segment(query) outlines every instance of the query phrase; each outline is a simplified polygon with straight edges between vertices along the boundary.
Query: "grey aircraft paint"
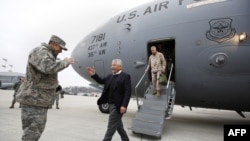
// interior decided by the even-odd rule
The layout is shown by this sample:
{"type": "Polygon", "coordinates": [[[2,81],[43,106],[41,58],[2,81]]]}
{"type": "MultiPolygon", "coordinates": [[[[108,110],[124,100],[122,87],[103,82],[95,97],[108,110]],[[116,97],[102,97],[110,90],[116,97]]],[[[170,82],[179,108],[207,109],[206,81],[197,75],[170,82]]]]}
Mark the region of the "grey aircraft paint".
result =
{"type": "MultiPolygon", "coordinates": [[[[89,81],[93,82],[86,71],[86,66],[94,66],[100,76],[104,76],[111,72],[110,67],[112,59],[119,58],[123,60],[123,71],[131,74],[133,89],[144,73],[150,53],[149,49],[151,45],[156,45],[160,51],[164,53],[166,59],[172,58],[174,65],[174,73],[171,80],[175,82],[176,96],[175,104],[186,106],[221,109],[240,111],[250,111],[250,67],[249,63],[250,57],[250,38],[248,37],[244,40],[238,39],[242,33],[250,36],[250,0],[244,0],[156,0],[121,13],[111,19],[100,27],[83,38],[72,52],[72,56],[75,60],[74,69],[78,74],[89,81]]],[[[143,91],[148,87],[143,85],[139,87],[139,95],[143,98],[143,91]]],[[[149,83],[150,73],[143,80],[149,83]]]]}

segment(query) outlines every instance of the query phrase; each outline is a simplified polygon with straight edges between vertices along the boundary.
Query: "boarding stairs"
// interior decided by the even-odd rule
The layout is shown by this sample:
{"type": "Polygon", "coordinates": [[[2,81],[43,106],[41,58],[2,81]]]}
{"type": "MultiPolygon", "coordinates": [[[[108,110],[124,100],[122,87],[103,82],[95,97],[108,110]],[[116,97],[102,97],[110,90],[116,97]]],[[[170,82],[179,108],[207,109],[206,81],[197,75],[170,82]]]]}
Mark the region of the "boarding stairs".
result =
{"type": "Polygon", "coordinates": [[[172,114],[173,109],[175,100],[175,94],[174,83],[169,80],[167,85],[165,86],[161,86],[161,95],[157,96],[153,94],[153,87],[151,84],[147,89],[143,100],[139,105],[139,102],[137,102],[138,106],[138,110],[137,110],[135,118],[132,120],[132,124],[130,129],[134,132],[133,133],[139,134],[143,134],[158,137],[156,138],[161,138],[162,133],[164,128],[164,123],[166,119],[170,119],[172,114]]]}

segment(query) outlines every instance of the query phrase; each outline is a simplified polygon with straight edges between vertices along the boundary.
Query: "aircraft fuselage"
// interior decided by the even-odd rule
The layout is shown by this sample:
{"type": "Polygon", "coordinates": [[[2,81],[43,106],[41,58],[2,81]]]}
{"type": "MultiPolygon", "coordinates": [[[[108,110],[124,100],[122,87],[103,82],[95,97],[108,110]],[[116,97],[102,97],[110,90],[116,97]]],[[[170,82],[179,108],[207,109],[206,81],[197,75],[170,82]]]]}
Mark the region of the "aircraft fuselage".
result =
{"type": "MultiPolygon", "coordinates": [[[[250,36],[250,17],[249,0],[193,0],[165,1],[161,1],[155,1],[124,12],[112,18],[104,25],[87,35],[77,46],[72,53],[75,60],[73,67],[79,75],[88,80],[94,82],[84,69],[88,66],[94,66],[100,76],[103,77],[112,72],[110,68],[112,59],[119,58],[123,60],[123,70],[131,75],[133,88],[137,83],[145,70],[150,53],[149,49],[151,45],[156,45],[161,52],[163,52],[167,60],[172,59],[174,64],[173,76],[172,81],[175,81],[176,97],[176,104],[189,106],[244,111],[250,111],[250,67],[249,63],[250,57],[250,41],[249,37],[240,41],[240,36],[245,34],[250,36]]],[[[142,85],[138,88],[142,97],[146,86],[142,85]]],[[[144,79],[149,85],[150,74],[144,79]]]]}

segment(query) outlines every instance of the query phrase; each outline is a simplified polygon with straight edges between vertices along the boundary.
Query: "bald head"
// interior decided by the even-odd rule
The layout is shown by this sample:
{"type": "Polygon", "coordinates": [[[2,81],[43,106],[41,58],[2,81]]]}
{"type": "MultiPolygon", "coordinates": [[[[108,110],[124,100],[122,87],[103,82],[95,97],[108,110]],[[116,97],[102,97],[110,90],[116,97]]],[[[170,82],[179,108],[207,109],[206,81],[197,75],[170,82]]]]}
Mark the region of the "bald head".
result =
{"type": "Polygon", "coordinates": [[[154,56],[157,52],[156,46],[151,46],[151,52],[154,56]]]}

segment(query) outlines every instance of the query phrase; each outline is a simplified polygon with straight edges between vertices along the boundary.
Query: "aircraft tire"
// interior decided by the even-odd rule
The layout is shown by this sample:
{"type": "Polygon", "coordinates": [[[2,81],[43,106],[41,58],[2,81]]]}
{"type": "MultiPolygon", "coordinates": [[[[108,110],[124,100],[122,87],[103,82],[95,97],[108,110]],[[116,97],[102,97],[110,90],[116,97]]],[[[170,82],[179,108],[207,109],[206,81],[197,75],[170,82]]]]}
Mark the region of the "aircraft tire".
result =
{"type": "Polygon", "coordinates": [[[100,111],[103,113],[109,113],[109,104],[107,103],[105,104],[101,104],[98,106],[100,111]]]}

